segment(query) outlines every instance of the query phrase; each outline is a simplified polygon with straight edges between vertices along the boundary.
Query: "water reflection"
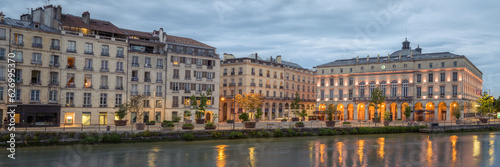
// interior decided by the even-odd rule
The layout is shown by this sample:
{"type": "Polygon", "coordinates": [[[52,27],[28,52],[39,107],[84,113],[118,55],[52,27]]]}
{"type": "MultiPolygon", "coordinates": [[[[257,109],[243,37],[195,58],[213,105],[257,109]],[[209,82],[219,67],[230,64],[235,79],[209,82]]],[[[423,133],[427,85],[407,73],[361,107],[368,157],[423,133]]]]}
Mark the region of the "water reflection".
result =
{"type": "Polygon", "coordinates": [[[343,151],[344,147],[343,149],[344,145],[343,142],[338,142],[336,143],[337,149],[338,157],[337,161],[339,166],[341,166],[343,163],[343,151]]]}
{"type": "Polygon", "coordinates": [[[227,162],[225,152],[227,147],[229,146],[227,145],[216,145],[218,146],[214,146],[216,147],[218,152],[217,157],[217,166],[220,167],[225,167],[226,165],[226,160],[227,162]]]}
{"type": "Polygon", "coordinates": [[[429,140],[429,137],[427,137],[427,150],[426,154],[428,165],[431,165],[432,160],[433,156],[433,150],[432,141],[429,140]]]}
{"type": "Polygon", "coordinates": [[[255,154],[254,150],[255,152],[255,147],[251,147],[247,150],[249,150],[249,158],[251,166],[255,166],[255,155],[253,154],[255,154]]]}
{"type": "Polygon", "coordinates": [[[148,154],[148,166],[151,167],[156,167],[156,163],[155,162],[157,159],[157,153],[160,151],[159,146],[154,146],[150,151],[148,154]]]}
{"type": "Polygon", "coordinates": [[[489,149],[488,154],[489,152],[489,158],[490,156],[488,163],[489,161],[489,166],[492,166],[494,161],[495,153],[495,144],[494,146],[495,140],[495,135],[492,133],[490,133],[489,138],[490,139],[489,142],[489,149]]]}
{"type": "Polygon", "coordinates": [[[364,154],[363,149],[364,151],[364,140],[359,140],[358,143],[358,149],[357,154],[358,152],[359,163],[360,165],[363,164],[363,160],[364,154]]]}
{"type": "Polygon", "coordinates": [[[384,159],[385,151],[384,152],[385,142],[385,138],[381,137],[383,138],[379,138],[377,141],[378,145],[379,145],[379,149],[377,153],[378,154],[380,159],[384,159]]]}
{"type": "Polygon", "coordinates": [[[452,145],[452,153],[451,155],[452,157],[451,161],[454,165],[457,159],[457,152],[456,145],[458,137],[459,136],[454,135],[452,136],[450,136],[449,139],[452,145]]]}

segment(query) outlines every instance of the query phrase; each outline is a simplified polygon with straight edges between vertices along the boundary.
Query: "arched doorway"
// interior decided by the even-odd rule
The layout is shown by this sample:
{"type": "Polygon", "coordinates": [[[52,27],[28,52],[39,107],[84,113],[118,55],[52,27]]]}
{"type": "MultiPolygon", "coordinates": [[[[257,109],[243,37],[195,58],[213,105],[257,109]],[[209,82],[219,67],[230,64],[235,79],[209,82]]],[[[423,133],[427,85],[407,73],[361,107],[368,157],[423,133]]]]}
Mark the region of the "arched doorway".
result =
{"type": "Polygon", "coordinates": [[[205,122],[212,121],[211,117],[211,113],[210,112],[206,112],[205,118],[205,122]]]}
{"type": "MultiPolygon", "coordinates": [[[[453,113],[456,111],[452,110],[455,108],[453,107],[462,107],[464,106],[459,106],[459,105],[458,103],[454,101],[454,103],[453,101],[450,105],[450,113],[451,118],[450,118],[451,120],[455,120],[457,119],[453,116],[452,117],[451,115],[452,115],[454,115],[453,113]]],[[[463,117],[463,113],[461,115],[461,117],[463,117]]],[[[464,110],[461,111],[463,112],[464,110]]]]}
{"type": "Polygon", "coordinates": [[[269,119],[270,115],[269,113],[270,109],[269,111],[270,105],[269,103],[265,103],[264,116],[265,119],[269,119]]]}
{"type": "Polygon", "coordinates": [[[372,120],[375,116],[375,107],[373,103],[371,103],[371,106],[370,104],[368,109],[369,111],[369,115],[368,120],[372,120]]]}
{"type": "Polygon", "coordinates": [[[337,110],[339,113],[337,115],[337,120],[344,120],[344,108],[343,104],[338,104],[337,106],[337,110]]]}
{"type": "Polygon", "coordinates": [[[272,103],[272,106],[270,112],[271,110],[271,114],[273,121],[275,119],[277,115],[276,116],[277,110],[276,112],[277,104],[276,103],[272,103]]]}
{"type": "Polygon", "coordinates": [[[390,111],[392,115],[392,120],[396,120],[397,118],[397,104],[395,103],[391,103],[390,106],[390,111]]]}
{"type": "Polygon", "coordinates": [[[326,109],[326,108],[325,104],[320,104],[318,108],[319,111],[325,111],[326,109]]]}
{"type": "Polygon", "coordinates": [[[278,113],[279,116],[277,117],[282,118],[283,118],[283,105],[284,104],[280,103],[279,102],[278,109],[279,115],[278,113]]]}
{"type": "Polygon", "coordinates": [[[404,114],[405,111],[407,106],[409,106],[408,103],[403,103],[401,106],[401,116],[402,120],[406,121],[407,118],[406,117],[404,114]]]}
{"type": "Polygon", "coordinates": [[[434,119],[435,108],[435,104],[432,102],[428,102],[425,107],[426,113],[425,120],[428,121],[433,121],[434,119]]]}
{"type": "Polygon", "coordinates": [[[348,118],[346,119],[351,120],[352,120],[355,118],[353,117],[354,115],[353,111],[354,112],[353,104],[348,104],[347,111],[348,109],[348,118]]]}
{"type": "Polygon", "coordinates": [[[361,104],[358,104],[358,109],[357,114],[358,112],[358,120],[365,120],[365,105],[363,103],[359,103],[361,104]]]}
{"type": "Polygon", "coordinates": [[[439,102],[438,109],[438,119],[439,121],[446,120],[446,115],[447,107],[445,102],[441,102],[440,104],[439,102]]]}
{"type": "Polygon", "coordinates": [[[222,113],[223,117],[222,115],[223,119],[223,121],[226,121],[228,118],[228,114],[227,107],[228,107],[227,103],[224,103],[223,106],[222,113]]]}

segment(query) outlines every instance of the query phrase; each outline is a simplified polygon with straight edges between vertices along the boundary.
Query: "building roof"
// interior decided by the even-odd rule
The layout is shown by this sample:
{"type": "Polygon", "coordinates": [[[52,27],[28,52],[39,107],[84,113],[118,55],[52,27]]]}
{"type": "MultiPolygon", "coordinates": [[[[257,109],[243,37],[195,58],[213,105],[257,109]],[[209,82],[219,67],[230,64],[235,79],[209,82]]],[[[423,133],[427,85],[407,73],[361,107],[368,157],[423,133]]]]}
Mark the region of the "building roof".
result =
{"type": "Polygon", "coordinates": [[[0,23],[1,24],[10,26],[15,27],[24,28],[28,29],[35,30],[43,31],[53,33],[60,33],[60,31],[56,29],[54,29],[43,24],[38,24],[38,28],[35,27],[35,24],[37,24],[30,21],[23,21],[15,19],[7,18],[5,18],[3,23],[0,23]]]}
{"type": "Polygon", "coordinates": [[[67,26],[84,28],[101,31],[105,32],[109,32],[117,34],[127,34],[124,32],[119,28],[115,26],[115,25],[108,21],[98,20],[94,19],[90,19],[89,25],[83,22],[81,17],[75,16],[68,14],[63,14],[61,17],[61,22],[63,26],[67,26]]]}
{"type": "Polygon", "coordinates": [[[345,59],[337,60],[317,66],[318,67],[326,67],[343,66],[347,65],[364,64],[378,63],[391,62],[412,61],[425,60],[439,59],[450,58],[464,57],[466,56],[454,54],[449,52],[440,52],[436,53],[417,54],[411,55],[403,55],[402,53],[401,60],[399,59],[399,55],[395,56],[390,55],[390,60],[388,56],[380,56],[378,61],[377,62],[377,57],[370,57],[368,61],[366,57],[364,58],[360,57],[358,62],[355,58],[349,59],[345,59]]]}
{"type": "Polygon", "coordinates": [[[151,33],[139,31],[126,29],[121,28],[121,30],[125,32],[129,35],[138,37],[151,39],[154,38],[159,38],[154,36],[151,33]]]}
{"type": "Polygon", "coordinates": [[[167,43],[173,43],[185,45],[201,47],[215,49],[215,47],[213,47],[198,41],[190,38],[180,37],[171,35],[167,35],[167,43]]]}

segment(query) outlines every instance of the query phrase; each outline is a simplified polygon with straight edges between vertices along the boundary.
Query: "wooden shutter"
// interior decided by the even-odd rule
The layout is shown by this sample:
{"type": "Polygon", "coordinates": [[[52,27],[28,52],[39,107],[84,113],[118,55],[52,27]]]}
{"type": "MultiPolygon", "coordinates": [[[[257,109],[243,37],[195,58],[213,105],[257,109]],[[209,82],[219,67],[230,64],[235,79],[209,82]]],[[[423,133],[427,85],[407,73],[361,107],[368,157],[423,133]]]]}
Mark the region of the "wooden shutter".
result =
{"type": "Polygon", "coordinates": [[[196,84],[195,83],[191,83],[191,90],[196,90],[196,84]]]}
{"type": "Polygon", "coordinates": [[[179,83],[179,90],[184,90],[184,86],[185,88],[184,84],[185,83],[179,83]]]}
{"type": "Polygon", "coordinates": [[[174,56],[171,56],[171,62],[174,62],[174,56]]]}
{"type": "Polygon", "coordinates": [[[170,82],[170,90],[174,89],[173,88],[173,82],[170,82]]]}

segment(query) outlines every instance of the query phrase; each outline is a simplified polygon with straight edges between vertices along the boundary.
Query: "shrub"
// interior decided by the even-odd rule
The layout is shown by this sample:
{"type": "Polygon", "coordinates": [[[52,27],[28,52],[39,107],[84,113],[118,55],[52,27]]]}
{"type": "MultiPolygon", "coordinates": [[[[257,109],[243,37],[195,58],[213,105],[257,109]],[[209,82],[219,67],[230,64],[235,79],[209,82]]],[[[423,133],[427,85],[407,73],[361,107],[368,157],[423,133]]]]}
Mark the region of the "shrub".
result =
{"type": "Polygon", "coordinates": [[[210,122],[208,122],[204,125],[207,127],[215,127],[214,123],[209,121],[210,122]]]}
{"type": "Polygon", "coordinates": [[[103,140],[104,143],[117,143],[121,142],[121,135],[115,132],[112,133],[108,134],[106,134],[104,135],[103,140]]]}
{"type": "Polygon", "coordinates": [[[220,132],[211,132],[210,137],[214,138],[218,138],[222,136],[222,133],[220,132]]]}
{"type": "Polygon", "coordinates": [[[171,121],[164,121],[162,127],[175,127],[175,124],[171,121]]]}
{"type": "Polygon", "coordinates": [[[233,131],[231,132],[230,133],[228,137],[230,138],[228,139],[233,139],[240,138],[244,135],[240,132],[233,131]]]}
{"type": "Polygon", "coordinates": [[[98,137],[94,137],[89,136],[85,137],[82,141],[81,139],[81,142],[87,144],[92,144],[99,143],[99,139],[98,137]]]}
{"type": "Polygon", "coordinates": [[[349,134],[358,134],[358,130],[357,129],[353,129],[349,131],[349,134]]]}
{"type": "Polygon", "coordinates": [[[194,141],[196,138],[194,134],[190,133],[184,133],[186,134],[182,134],[184,135],[182,136],[184,140],[189,141],[194,141]]]}
{"type": "Polygon", "coordinates": [[[194,127],[194,125],[190,123],[186,123],[182,125],[184,126],[182,127],[194,127]]]}
{"type": "Polygon", "coordinates": [[[351,122],[344,122],[341,124],[351,124],[351,122]]]}
{"type": "Polygon", "coordinates": [[[333,135],[334,131],[333,133],[334,130],[330,129],[320,129],[320,131],[318,133],[319,136],[324,136],[333,135]]]}
{"type": "Polygon", "coordinates": [[[256,135],[258,137],[262,137],[263,135],[263,133],[261,132],[257,132],[256,135]]]}
{"type": "Polygon", "coordinates": [[[274,137],[280,137],[284,136],[284,133],[279,129],[277,129],[273,131],[274,137]]]}
{"type": "Polygon", "coordinates": [[[290,128],[287,130],[287,136],[292,137],[293,136],[297,136],[297,133],[294,129],[290,128]]]}
{"type": "Polygon", "coordinates": [[[243,121],[249,121],[249,117],[248,113],[242,113],[239,115],[239,119],[243,121]]]}
{"type": "Polygon", "coordinates": [[[262,133],[264,137],[271,137],[272,133],[268,131],[262,130],[262,133]]]}
{"type": "Polygon", "coordinates": [[[305,124],[302,122],[297,122],[294,124],[300,126],[303,125],[305,124]]]}

